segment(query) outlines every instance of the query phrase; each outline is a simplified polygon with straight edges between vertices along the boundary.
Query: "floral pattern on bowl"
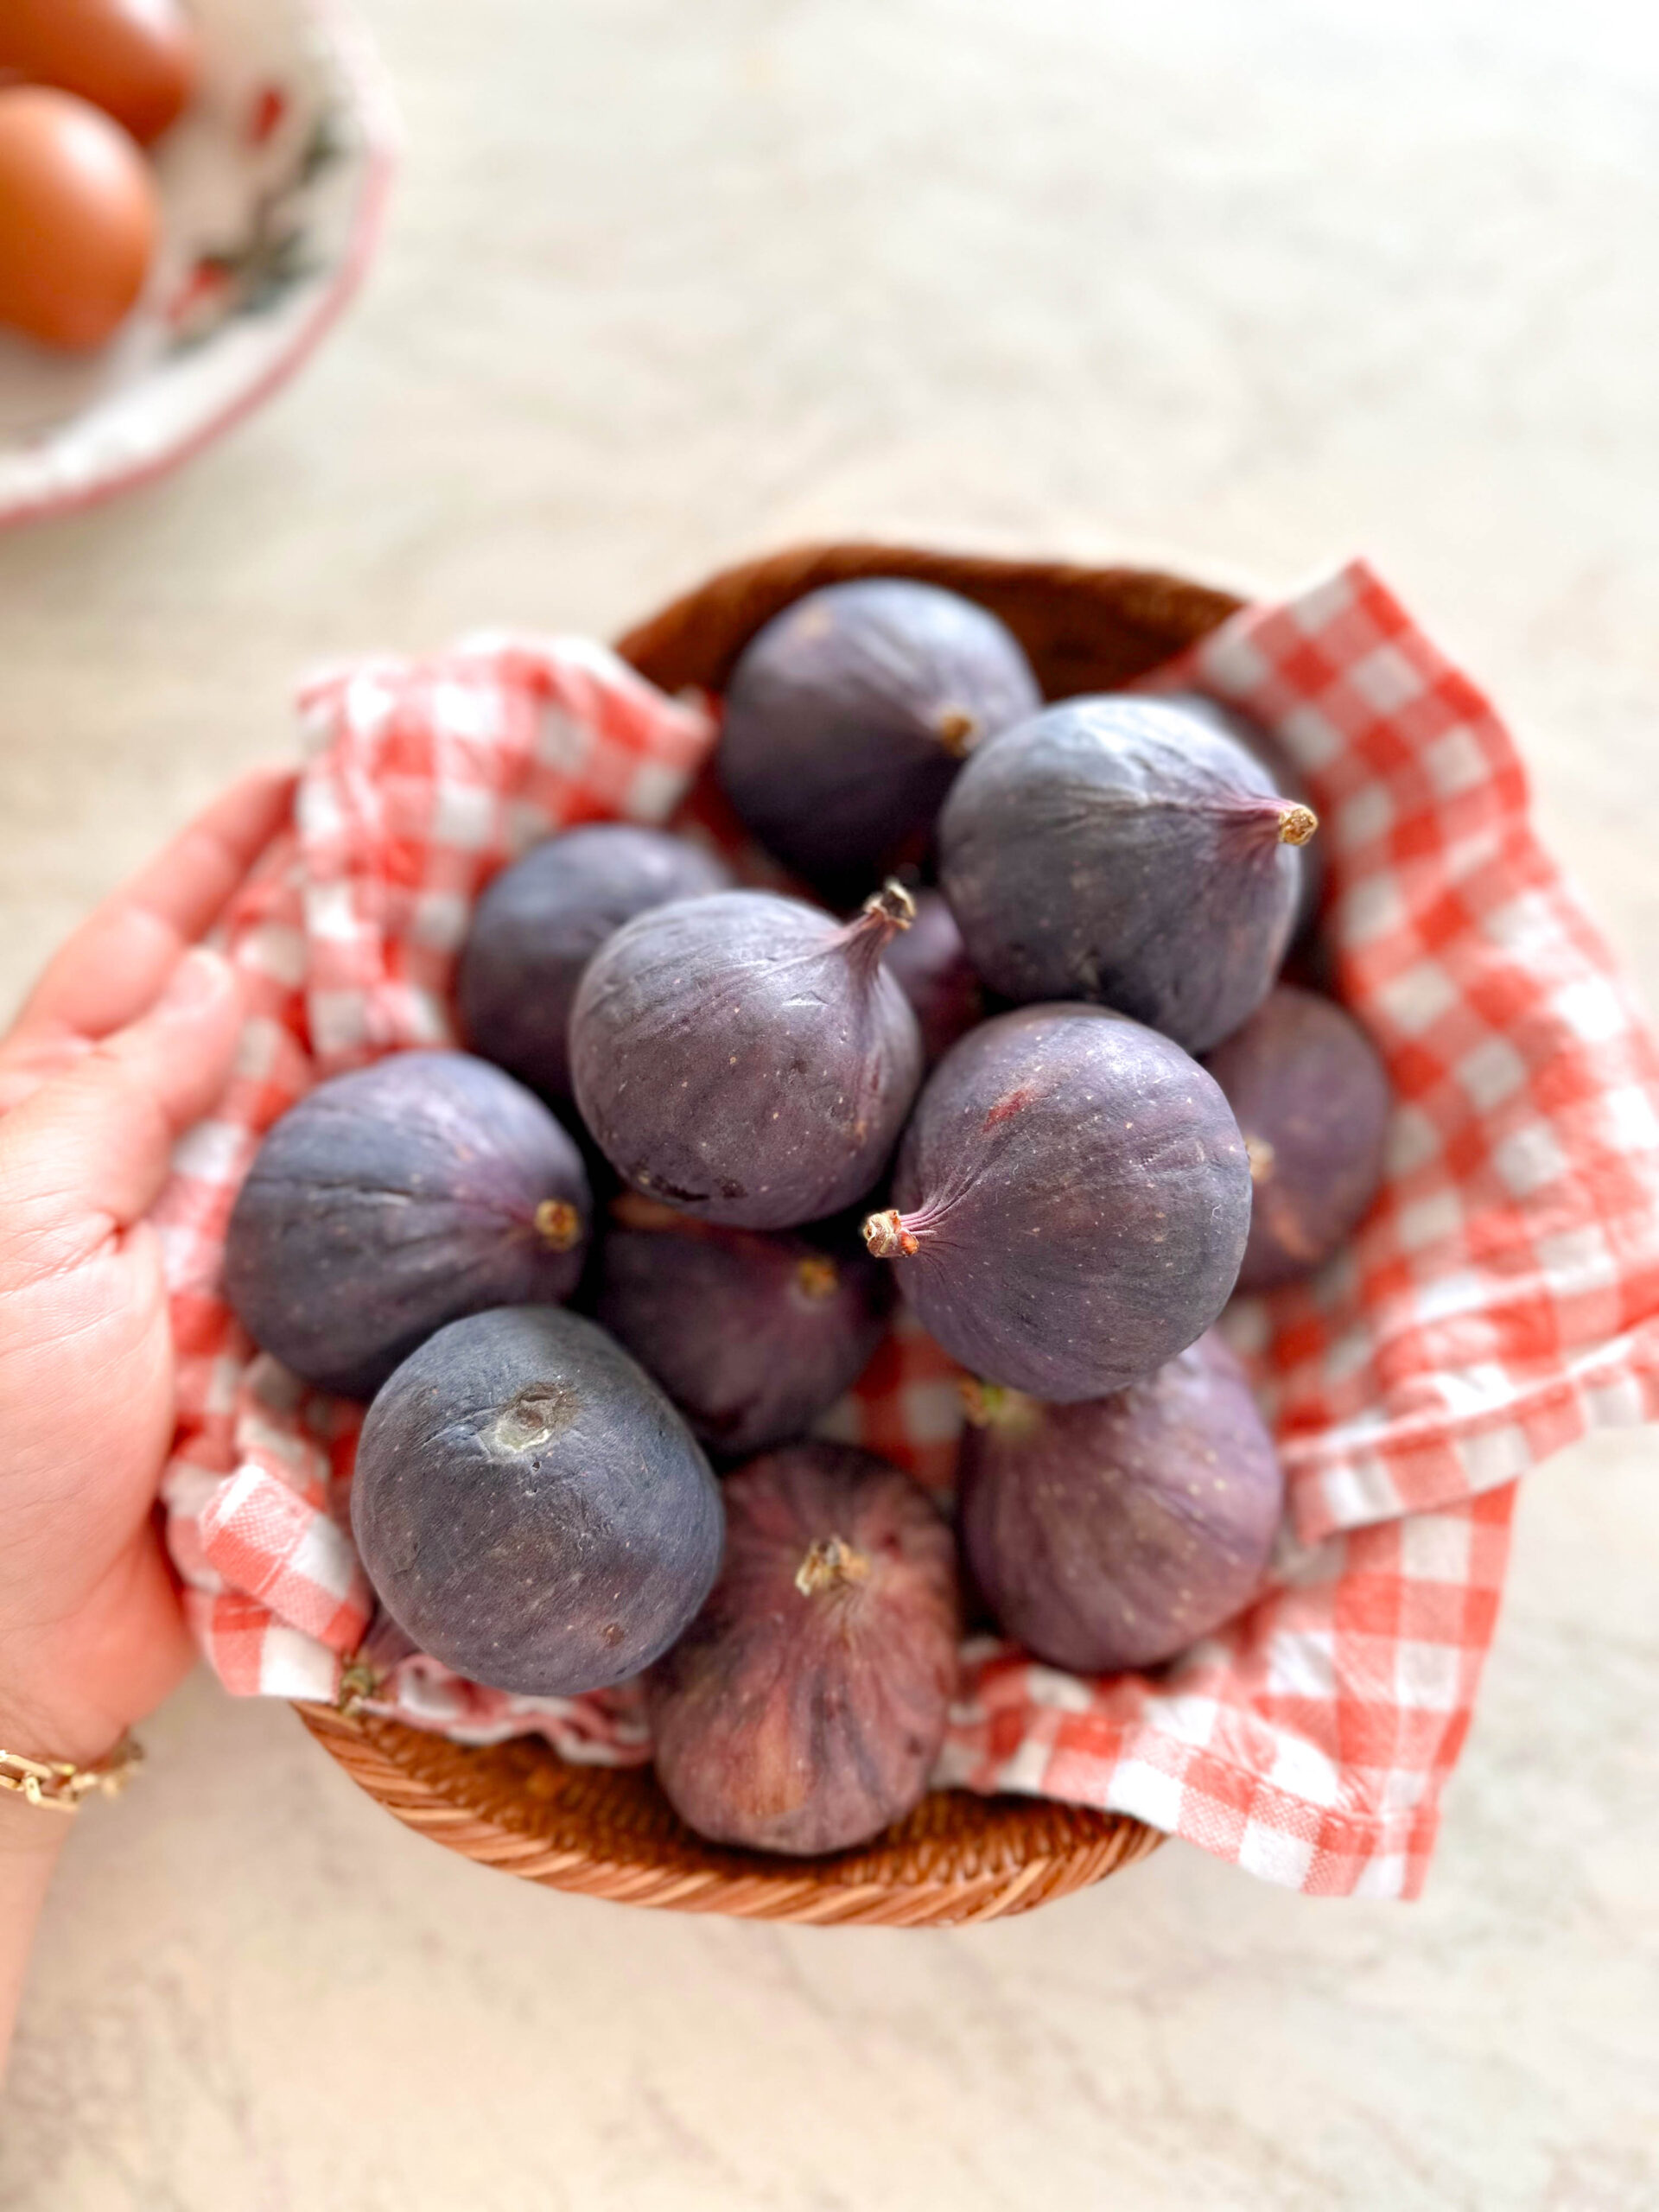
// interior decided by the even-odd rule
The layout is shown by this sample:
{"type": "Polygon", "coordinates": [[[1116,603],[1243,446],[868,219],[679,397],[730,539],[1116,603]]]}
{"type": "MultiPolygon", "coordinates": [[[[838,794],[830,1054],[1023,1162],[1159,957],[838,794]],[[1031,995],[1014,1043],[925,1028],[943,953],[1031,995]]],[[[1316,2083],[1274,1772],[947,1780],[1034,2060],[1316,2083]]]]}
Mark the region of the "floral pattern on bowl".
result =
{"type": "Polygon", "coordinates": [[[330,0],[194,0],[202,41],[202,80],[194,105],[154,150],[162,208],[162,241],[143,302],[111,345],[91,357],[62,356],[0,330],[0,524],[85,505],[156,476],[194,453],[276,390],[320,340],[359,281],[377,239],[392,166],[396,130],[389,96],[363,31],[330,0]]]}

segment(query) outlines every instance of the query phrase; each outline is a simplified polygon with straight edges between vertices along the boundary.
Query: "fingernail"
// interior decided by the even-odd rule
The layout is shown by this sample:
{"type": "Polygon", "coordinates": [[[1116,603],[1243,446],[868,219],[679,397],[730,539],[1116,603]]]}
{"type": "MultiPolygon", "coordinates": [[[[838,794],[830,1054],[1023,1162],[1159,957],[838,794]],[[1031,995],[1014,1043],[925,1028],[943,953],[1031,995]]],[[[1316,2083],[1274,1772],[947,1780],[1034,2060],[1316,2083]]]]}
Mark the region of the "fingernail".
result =
{"type": "Polygon", "coordinates": [[[155,1009],[161,1015],[170,1018],[194,1013],[223,993],[231,976],[228,964],[220,955],[202,946],[190,950],[178,963],[155,1009]]]}

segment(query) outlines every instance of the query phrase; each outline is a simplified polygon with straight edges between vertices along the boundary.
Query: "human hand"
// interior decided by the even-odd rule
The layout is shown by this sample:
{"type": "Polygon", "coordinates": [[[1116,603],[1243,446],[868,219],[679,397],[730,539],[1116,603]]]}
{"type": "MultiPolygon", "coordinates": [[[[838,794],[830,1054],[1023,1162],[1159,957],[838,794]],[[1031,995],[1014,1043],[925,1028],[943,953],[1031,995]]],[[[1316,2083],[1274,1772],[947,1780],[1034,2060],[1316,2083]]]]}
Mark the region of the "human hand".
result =
{"type": "Polygon", "coordinates": [[[174,1367],[159,1241],[143,1217],[164,1183],[175,1138],[213,1108],[229,1076],[242,1014],[236,979],[224,958],[197,945],[289,811],[293,776],[262,770],[239,782],[91,917],[51,963],[0,1050],[0,1748],[89,1764],[108,1752],[127,1726],[153,1709],[189,1668],[192,1648],[153,1512],[175,1422],[174,1367]]]}

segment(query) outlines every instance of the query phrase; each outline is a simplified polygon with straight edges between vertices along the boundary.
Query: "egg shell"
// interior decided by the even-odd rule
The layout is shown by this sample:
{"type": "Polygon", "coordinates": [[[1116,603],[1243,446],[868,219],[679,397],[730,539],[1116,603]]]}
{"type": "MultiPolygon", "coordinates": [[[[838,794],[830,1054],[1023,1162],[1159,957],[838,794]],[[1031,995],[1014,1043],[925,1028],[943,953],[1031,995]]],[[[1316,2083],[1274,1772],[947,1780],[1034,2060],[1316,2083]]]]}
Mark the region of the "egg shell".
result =
{"type": "Polygon", "coordinates": [[[194,96],[199,72],[199,42],[194,27],[176,0],[6,0],[0,7],[0,71],[13,71],[26,80],[76,94],[112,117],[142,143],[148,144],[172,124],[194,96]]]}
{"type": "Polygon", "coordinates": [[[111,338],[139,300],[153,259],[159,223],[156,188],[148,164],[131,137],[97,108],[67,92],[29,85],[0,91],[0,321],[48,346],[74,351],[95,349],[111,338]]]}

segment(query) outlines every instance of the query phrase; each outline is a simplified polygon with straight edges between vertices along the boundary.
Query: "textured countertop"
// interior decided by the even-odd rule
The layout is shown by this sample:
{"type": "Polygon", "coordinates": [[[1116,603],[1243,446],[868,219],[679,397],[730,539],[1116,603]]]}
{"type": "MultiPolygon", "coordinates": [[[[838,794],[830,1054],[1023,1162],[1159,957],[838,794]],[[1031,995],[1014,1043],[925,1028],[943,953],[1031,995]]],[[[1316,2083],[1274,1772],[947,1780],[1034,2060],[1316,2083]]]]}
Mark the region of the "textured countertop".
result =
{"type": "MultiPolygon", "coordinates": [[[[364,301],[292,391],[181,477],[96,514],[0,539],[0,1004],[92,899],[238,766],[289,744],[285,691],[297,664],[354,646],[423,647],[481,621],[610,632],[719,561],[803,536],[855,531],[1174,564],[1224,584],[1282,588],[1359,550],[1504,705],[1534,765],[1541,817],[1654,1001],[1659,998],[1659,32],[1622,0],[1399,0],[1382,11],[1300,0],[1135,9],[1118,0],[371,0],[410,140],[386,251],[364,301]]],[[[521,1888],[414,1840],[355,1794],[281,1708],[232,1706],[198,1678],[146,1729],[152,1769],[122,1805],[86,1814],[48,1912],[0,2132],[3,2212],[1650,2212],[1659,2202],[1659,1633],[1655,1440],[1634,1433],[1568,1454],[1528,1482],[1502,1627],[1426,1898],[1413,1907],[1303,1901],[1177,1846],[1095,1891],[1007,1926],[939,1935],[785,1930],[632,1913],[521,1888]]]]}

